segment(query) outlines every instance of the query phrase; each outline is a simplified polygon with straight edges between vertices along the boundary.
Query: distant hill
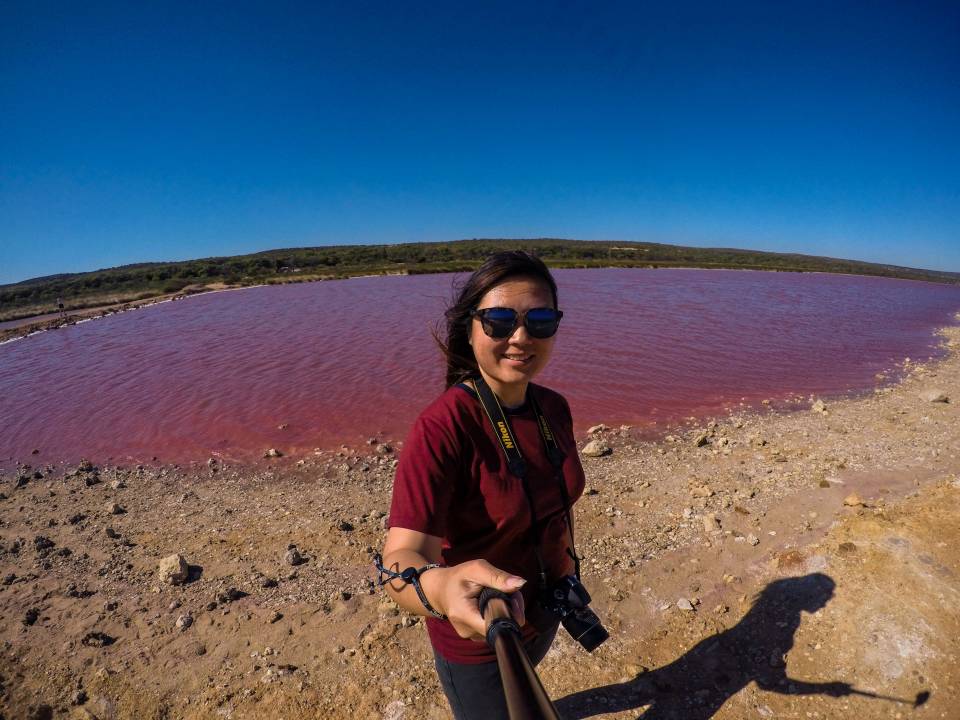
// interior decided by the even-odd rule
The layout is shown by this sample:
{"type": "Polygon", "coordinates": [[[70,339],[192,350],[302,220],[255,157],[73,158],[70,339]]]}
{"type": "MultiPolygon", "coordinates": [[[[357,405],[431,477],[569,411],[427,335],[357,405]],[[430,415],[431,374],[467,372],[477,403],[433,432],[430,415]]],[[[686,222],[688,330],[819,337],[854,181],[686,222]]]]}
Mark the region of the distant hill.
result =
{"type": "Polygon", "coordinates": [[[200,291],[213,287],[309,281],[373,274],[414,274],[473,270],[490,253],[506,249],[523,249],[537,253],[552,268],[627,267],[685,267],[747,269],[798,272],[824,272],[882,276],[945,283],[960,284],[960,274],[823,257],[725,248],[699,248],[643,242],[540,239],[481,239],[388,245],[351,245],[279,249],[250,254],[175,262],[142,263],[88,272],[52,275],[0,286],[0,321],[28,317],[50,311],[59,296],[70,310],[108,305],[174,293],[200,291]]]}

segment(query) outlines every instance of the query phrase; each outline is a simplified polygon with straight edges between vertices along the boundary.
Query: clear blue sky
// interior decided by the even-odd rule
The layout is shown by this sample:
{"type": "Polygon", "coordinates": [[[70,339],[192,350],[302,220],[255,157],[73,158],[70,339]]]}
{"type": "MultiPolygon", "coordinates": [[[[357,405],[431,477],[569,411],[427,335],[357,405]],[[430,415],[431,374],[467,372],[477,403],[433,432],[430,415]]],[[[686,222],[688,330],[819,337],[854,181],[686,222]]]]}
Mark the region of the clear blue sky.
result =
{"type": "Polygon", "coordinates": [[[0,27],[0,282],[141,261],[178,259],[308,245],[544,236],[589,239],[623,239],[792,251],[960,271],[960,2],[617,3],[575,2],[114,3],[25,1],[4,3],[0,27]]]}

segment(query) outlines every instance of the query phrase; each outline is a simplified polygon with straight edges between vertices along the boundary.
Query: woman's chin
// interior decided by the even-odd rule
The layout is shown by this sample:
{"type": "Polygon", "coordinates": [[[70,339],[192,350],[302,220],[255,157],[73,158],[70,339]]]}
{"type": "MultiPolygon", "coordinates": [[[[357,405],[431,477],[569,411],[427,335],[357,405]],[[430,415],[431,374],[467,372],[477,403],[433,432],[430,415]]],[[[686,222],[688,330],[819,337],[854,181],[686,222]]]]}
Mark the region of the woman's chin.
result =
{"type": "Polygon", "coordinates": [[[527,383],[536,375],[540,368],[536,363],[519,364],[511,361],[507,361],[498,367],[497,379],[504,384],[514,384],[527,383]]]}

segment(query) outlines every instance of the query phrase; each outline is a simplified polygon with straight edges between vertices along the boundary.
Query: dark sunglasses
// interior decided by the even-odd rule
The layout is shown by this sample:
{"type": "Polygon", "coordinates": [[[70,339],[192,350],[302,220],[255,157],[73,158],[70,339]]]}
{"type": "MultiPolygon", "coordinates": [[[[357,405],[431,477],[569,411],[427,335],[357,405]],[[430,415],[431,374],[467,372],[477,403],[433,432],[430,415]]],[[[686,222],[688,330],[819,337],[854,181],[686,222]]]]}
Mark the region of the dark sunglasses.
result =
{"type": "Polygon", "coordinates": [[[548,307],[531,309],[521,313],[511,308],[494,307],[488,308],[471,310],[470,315],[479,319],[486,335],[494,339],[505,339],[511,337],[518,326],[522,322],[530,336],[539,339],[549,338],[556,334],[561,319],[563,315],[561,311],[548,307]]]}

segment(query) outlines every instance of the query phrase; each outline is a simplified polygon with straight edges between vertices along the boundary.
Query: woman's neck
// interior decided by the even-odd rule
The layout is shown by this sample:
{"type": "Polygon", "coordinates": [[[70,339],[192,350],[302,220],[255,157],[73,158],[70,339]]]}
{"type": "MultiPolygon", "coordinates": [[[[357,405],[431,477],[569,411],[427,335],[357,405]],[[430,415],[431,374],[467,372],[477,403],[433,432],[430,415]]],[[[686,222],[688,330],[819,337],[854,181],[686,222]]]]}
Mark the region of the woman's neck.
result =
{"type": "Polygon", "coordinates": [[[491,378],[481,371],[481,375],[487,384],[494,392],[502,405],[505,409],[514,409],[523,405],[525,401],[527,387],[529,383],[525,382],[521,384],[513,383],[505,384],[491,378]]]}

